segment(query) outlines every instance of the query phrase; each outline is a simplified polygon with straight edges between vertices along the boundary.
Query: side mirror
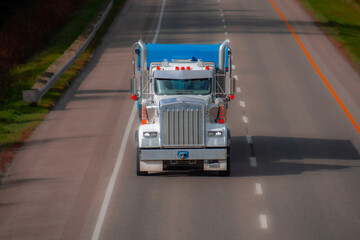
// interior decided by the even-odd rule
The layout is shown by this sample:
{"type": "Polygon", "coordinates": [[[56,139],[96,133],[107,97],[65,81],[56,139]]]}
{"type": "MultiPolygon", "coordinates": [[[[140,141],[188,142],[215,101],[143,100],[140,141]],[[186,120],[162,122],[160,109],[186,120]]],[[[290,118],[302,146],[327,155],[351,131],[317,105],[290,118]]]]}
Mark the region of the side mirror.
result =
{"type": "Polygon", "coordinates": [[[137,79],[135,78],[131,78],[130,81],[130,94],[132,94],[136,95],[137,93],[137,79]]]}

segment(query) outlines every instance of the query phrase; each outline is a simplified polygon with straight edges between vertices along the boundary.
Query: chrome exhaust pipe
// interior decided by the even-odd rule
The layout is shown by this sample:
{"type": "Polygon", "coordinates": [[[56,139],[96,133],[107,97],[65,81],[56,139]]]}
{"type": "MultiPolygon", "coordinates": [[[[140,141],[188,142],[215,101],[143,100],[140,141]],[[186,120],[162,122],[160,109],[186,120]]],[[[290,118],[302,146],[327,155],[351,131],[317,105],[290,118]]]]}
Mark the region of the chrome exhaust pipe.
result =
{"type": "Polygon", "coordinates": [[[227,47],[230,41],[229,39],[225,39],[221,44],[219,48],[219,70],[223,71],[224,73],[225,69],[225,53],[226,45],[227,47]]]}

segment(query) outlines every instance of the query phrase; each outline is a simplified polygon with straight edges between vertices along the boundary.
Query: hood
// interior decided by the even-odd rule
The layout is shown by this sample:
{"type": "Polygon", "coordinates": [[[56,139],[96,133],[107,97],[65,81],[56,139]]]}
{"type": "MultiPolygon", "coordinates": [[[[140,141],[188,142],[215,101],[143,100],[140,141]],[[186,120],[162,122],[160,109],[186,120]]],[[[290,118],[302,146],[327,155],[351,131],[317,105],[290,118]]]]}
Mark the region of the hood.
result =
{"type": "Polygon", "coordinates": [[[173,105],[194,105],[203,106],[205,107],[209,101],[210,97],[198,97],[186,96],[180,95],[182,96],[175,96],[163,98],[162,97],[159,101],[159,105],[160,107],[164,106],[173,105]]]}

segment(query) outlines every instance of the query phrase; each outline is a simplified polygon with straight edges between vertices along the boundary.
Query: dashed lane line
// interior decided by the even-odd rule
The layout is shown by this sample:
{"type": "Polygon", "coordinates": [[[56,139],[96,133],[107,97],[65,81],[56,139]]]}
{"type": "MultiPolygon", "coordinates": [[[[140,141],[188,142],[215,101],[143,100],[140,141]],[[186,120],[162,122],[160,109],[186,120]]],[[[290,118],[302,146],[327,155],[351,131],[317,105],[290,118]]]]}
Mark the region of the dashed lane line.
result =
{"type": "Polygon", "coordinates": [[[249,160],[251,168],[252,167],[257,167],[257,164],[256,157],[250,157],[249,160]]]}
{"type": "Polygon", "coordinates": [[[245,124],[249,123],[248,122],[248,118],[245,116],[243,116],[242,119],[245,124]]]}
{"type": "Polygon", "coordinates": [[[259,217],[260,223],[261,228],[264,229],[268,229],[268,220],[266,215],[265,214],[261,214],[259,217]]]}
{"type": "Polygon", "coordinates": [[[255,183],[255,193],[258,195],[262,195],[263,194],[262,187],[260,183],[255,183]]]}
{"type": "Polygon", "coordinates": [[[239,103],[242,108],[245,108],[246,106],[245,101],[241,101],[240,99],[239,103]]]}

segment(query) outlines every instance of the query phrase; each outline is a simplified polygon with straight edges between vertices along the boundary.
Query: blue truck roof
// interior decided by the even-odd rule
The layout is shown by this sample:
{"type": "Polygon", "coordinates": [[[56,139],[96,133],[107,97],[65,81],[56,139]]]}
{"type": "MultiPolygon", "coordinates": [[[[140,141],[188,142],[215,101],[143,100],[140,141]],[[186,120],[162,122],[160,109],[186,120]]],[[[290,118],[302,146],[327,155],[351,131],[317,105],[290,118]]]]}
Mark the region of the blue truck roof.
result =
{"type": "MultiPolygon", "coordinates": [[[[150,44],[146,44],[147,50],[147,68],[149,68],[152,62],[163,62],[166,58],[169,62],[175,59],[191,59],[196,62],[200,59],[205,62],[214,62],[217,69],[219,65],[219,48],[221,44],[154,44],[148,43],[150,44]]],[[[228,67],[228,47],[226,47],[225,62],[226,67],[228,67]]]]}

